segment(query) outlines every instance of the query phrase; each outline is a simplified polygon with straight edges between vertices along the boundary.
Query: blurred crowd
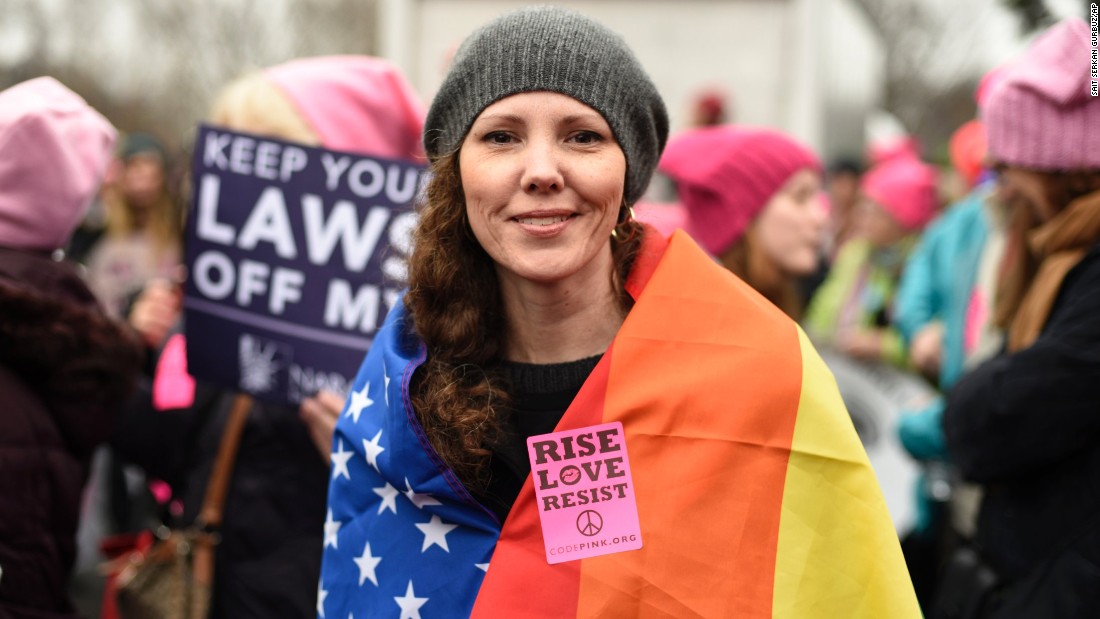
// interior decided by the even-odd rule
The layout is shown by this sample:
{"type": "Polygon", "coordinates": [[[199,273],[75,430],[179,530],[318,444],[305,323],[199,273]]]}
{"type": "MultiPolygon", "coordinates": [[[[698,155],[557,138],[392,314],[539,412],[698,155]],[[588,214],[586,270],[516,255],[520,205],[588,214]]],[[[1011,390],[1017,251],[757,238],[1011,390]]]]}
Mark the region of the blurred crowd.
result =
{"type": "MultiPolygon", "coordinates": [[[[782,130],[738,124],[729,92],[703,90],[692,112],[692,127],[671,137],[658,165],[658,178],[634,208],[638,219],[665,235],[686,233],[715,260],[800,324],[814,344],[861,364],[890,366],[924,380],[939,395],[903,413],[889,430],[922,472],[913,497],[917,517],[898,535],[923,613],[930,617],[1089,617],[1100,611],[1100,422],[1093,380],[1100,382],[1100,99],[1088,96],[1089,30],[1080,20],[1067,20],[1045,31],[1022,56],[987,73],[974,97],[979,114],[951,137],[949,166],[931,164],[917,139],[902,135],[868,145],[866,152],[828,162],[782,130]]],[[[144,132],[119,135],[107,120],[55,79],[42,76],[0,93],[0,412],[0,617],[116,616],[110,560],[122,558],[153,529],[197,521],[225,427],[241,403],[234,392],[192,380],[186,370],[186,343],[205,336],[182,325],[183,233],[189,197],[187,159],[144,132]]],[[[215,617],[304,617],[316,613],[334,427],[348,395],[324,391],[291,408],[250,401],[219,530],[211,614],[215,617]]],[[[398,70],[380,58],[335,56],[302,59],[249,74],[226,86],[211,107],[208,122],[234,130],[372,156],[422,161],[423,104],[398,70]]]]}

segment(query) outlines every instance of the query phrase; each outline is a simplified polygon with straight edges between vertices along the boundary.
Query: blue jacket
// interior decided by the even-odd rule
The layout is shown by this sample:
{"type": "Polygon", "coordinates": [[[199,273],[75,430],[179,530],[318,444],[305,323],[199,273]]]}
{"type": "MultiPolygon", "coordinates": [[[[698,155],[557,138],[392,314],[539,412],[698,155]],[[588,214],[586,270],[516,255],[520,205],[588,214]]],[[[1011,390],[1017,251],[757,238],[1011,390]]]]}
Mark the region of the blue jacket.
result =
{"type": "MultiPolygon", "coordinates": [[[[965,356],[964,346],[967,311],[989,229],[984,203],[994,189],[990,182],[976,188],[962,200],[953,205],[927,228],[905,265],[896,298],[895,324],[907,346],[920,329],[936,319],[944,324],[943,356],[939,380],[941,389],[949,389],[962,375],[965,356]]],[[[924,409],[903,415],[898,428],[900,441],[910,454],[919,459],[945,458],[946,450],[941,426],[944,401],[939,398],[924,409]]]]}
{"type": "Polygon", "coordinates": [[[987,184],[978,187],[963,199],[952,206],[928,227],[907,262],[897,292],[895,311],[896,325],[908,345],[920,329],[933,320],[940,320],[944,325],[944,355],[940,376],[940,388],[948,389],[962,374],[964,358],[964,335],[967,311],[989,229],[984,203],[993,189],[987,184]]]}

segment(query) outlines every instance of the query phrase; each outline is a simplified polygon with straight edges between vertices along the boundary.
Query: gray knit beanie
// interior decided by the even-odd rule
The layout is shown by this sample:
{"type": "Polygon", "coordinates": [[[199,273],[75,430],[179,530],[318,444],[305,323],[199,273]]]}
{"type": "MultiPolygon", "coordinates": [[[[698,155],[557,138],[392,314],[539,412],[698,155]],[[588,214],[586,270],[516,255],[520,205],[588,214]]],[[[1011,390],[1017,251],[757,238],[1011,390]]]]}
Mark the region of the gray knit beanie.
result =
{"type": "Polygon", "coordinates": [[[491,104],[510,95],[532,91],[551,91],[567,95],[597,110],[606,119],[626,157],[625,199],[631,205],[644,194],[669,134],[666,108],[654,85],[620,36],[579,13],[557,7],[539,6],[524,8],[504,15],[471,34],[458,49],[452,66],[434,100],[425,121],[424,146],[430,160],[458,149],[477,116],[491,104]]]}

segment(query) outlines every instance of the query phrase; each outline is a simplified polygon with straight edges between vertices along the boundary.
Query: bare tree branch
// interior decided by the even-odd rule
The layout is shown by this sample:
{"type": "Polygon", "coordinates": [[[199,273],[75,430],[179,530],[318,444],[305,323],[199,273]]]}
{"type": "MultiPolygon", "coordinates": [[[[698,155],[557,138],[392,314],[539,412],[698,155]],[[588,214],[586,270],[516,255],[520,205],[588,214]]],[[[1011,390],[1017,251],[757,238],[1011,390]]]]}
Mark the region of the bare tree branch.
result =
{"type": "Polygon", "coordinates": [[[40,0],[0,0],[0,41],[9,33],[17,33],[29,42],[14,59],[0,59],[0,88],[37,75],[52,74],[63,81],[107,114],[121,129],[150,131],[174,145],[186,140],[197,122],[204,117],[214,95],[225,83],[249,70],[272,65],[299,56],[327,54],[374,54],[377,0],[191,0],[184,2],[165,0],[67,0],[59,3],[40,0]]]}

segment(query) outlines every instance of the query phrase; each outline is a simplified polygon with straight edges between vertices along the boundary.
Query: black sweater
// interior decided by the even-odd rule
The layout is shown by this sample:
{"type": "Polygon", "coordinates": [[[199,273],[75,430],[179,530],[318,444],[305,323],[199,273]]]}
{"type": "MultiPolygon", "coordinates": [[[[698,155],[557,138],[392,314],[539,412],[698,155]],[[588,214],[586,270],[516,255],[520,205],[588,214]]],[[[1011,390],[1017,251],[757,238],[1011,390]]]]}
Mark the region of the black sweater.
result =
{"type": "Polygon", "coordinates": [[[503,523],[531,471],[526,444],[529,437],[552,432],[568,407],[601,357],[597,356],[566,363],[539,365],[503,361],[496,367],[510,385],[511,406],[501,420],[502,438],[492,449],[489,482],[485,492],[475,494],[475,498],[492,510],[503,523]]]}
{"type": "Polygon", "coordinates": [[[998,617],[1032,616],[1069,617],[1100,616],[1100,535],[1095,523],[1100,522],[1100,358],[1100,244],[1096,245],[1065,277],[1047,322],[1037,340],[1029,348],[993,359],[964,377],[950,393],[943,423],[950,455],[965,477],[983,484],[985,490],[975,541],[995,569],[1009,581],[1029,581],[1039,588],[1023,593],[1020,585],[1021,600],[1007,602],[998,617]]]}

